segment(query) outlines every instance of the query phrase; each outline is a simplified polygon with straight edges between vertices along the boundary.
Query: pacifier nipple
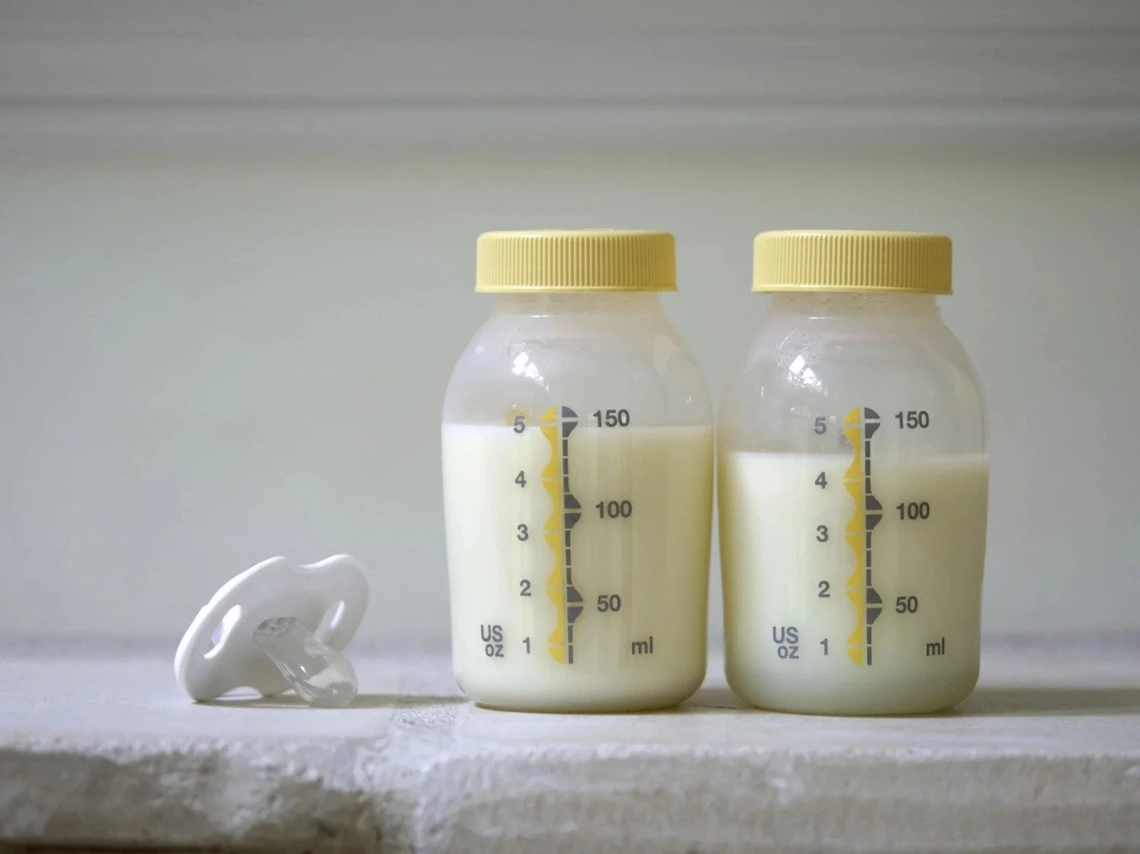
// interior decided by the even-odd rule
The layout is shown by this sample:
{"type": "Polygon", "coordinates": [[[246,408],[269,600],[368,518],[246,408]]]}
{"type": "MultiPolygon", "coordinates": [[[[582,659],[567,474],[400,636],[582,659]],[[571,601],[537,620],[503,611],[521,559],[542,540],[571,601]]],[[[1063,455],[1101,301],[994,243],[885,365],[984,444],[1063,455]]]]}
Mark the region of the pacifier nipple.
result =
{"type": "Polygon", "coordinates": [[[349,704],[357,694],[357,680],[355,671],[347,657],[324,643],[293,617],[276,617],[265,620],[258,625],[253,634],[254,641],[271,659],[296,693],[310,705],[339,707],[349,704]]]}

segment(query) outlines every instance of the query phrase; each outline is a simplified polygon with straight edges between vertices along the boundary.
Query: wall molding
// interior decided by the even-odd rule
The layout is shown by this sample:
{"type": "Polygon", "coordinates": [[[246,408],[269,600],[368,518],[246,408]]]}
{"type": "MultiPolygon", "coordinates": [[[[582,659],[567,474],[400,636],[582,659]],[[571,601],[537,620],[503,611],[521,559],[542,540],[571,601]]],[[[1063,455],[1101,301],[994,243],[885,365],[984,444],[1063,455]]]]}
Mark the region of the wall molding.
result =
{"type": "Polygon", "coordinates": [[[668,149],[733,147],[772,143],[807,144],[1140,145],[1140,3],[1135,0],[762,0],[644,0],[558,4],[541,0],[349,3],[126,0],[0,0],[0,150],[319,150],[374,147],[448,150],[606,147],[668,149]]]}

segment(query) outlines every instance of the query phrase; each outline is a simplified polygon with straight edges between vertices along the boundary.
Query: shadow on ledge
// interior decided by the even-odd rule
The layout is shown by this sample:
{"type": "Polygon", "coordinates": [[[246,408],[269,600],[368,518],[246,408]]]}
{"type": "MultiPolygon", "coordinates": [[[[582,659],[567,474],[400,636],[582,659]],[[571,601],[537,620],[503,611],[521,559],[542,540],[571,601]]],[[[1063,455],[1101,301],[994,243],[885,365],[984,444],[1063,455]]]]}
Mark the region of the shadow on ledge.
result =
{"type": "MultiPolygon", "coordinates": [[[[1140,688],[1091,688],[1069,687],[993,687],[979,686],[966,700],[950,709],[919,715],[890,715],[854,716],[859,718],[874,717],[960,717],[1058,715],[1140,715],[1140,688]]],[[[703,710],[752,711],[763,713],[738,698],[727,688],[711,687],[702,689],[680,706],[681,711],[694,712],[703,710]]]]}
{"type": "Polygon", "coordinates": [[[452,705],[466,702],[465,698],[453,696],[426,696],[383,694],[358,694],[349,705],[338,707],[323,707],[311,706],[295,694],[287,693],[268,697],[246,694],[235,694],[200,703],[200,705],[233,708],[271,708],[278,709],[291,708],[321,710],[348,711],[359,709],[374,709],[391,708],[402,709],[452,705]]]}
{"type": "Polygon", "coordinates": [[[993,687],[979,686],[969,698],[956,708],[963,714],[981,716],[992,715],[1115,715],[1140,714],[1140,688],[1021,687],[993,687]]]}

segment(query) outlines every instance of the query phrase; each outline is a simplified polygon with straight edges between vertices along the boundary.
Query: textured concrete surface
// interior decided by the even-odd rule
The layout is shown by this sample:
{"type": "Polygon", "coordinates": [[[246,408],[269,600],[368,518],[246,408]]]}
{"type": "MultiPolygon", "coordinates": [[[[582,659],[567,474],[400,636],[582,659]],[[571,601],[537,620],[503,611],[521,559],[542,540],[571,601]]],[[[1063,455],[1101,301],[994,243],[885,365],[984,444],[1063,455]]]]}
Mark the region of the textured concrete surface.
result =
{"type": "Polygon", "coordinates": [[[323,851],[511,852],[912,851],[1087,851],[1140,848],[1140,643],[1128,638],[1111,644],[989,645],[978,691],[956,711],[934,716],[880,719],[801,717],[747,710],[727,691],[715,660],[707,684],[693,700],[674,712],[586,717],[505,713],[476,708],[458,697],[445,657],[437,655],[354,656],[363,693],[350,709],[309,709],[291,696],[194,705],[179,694],[171,675],[170,650],[5,649],[0,665],[0,844],[263,848],[323,851]]]}

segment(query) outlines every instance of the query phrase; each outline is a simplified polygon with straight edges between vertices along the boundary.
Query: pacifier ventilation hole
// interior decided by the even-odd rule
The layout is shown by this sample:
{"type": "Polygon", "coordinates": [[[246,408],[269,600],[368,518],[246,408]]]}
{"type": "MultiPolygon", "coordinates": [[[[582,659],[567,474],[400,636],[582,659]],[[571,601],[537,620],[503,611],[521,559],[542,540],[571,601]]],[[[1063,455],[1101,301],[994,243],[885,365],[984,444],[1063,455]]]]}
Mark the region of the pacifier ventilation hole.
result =
{"type": "Polygon", "coordinates": [[[210,638],[213,647],[205,654],[205,658],[210,659],[218,654],[234,628],[241,618],[242,614],[242,608],[239,604],[229,609],[215,628],[210,638]]]}

